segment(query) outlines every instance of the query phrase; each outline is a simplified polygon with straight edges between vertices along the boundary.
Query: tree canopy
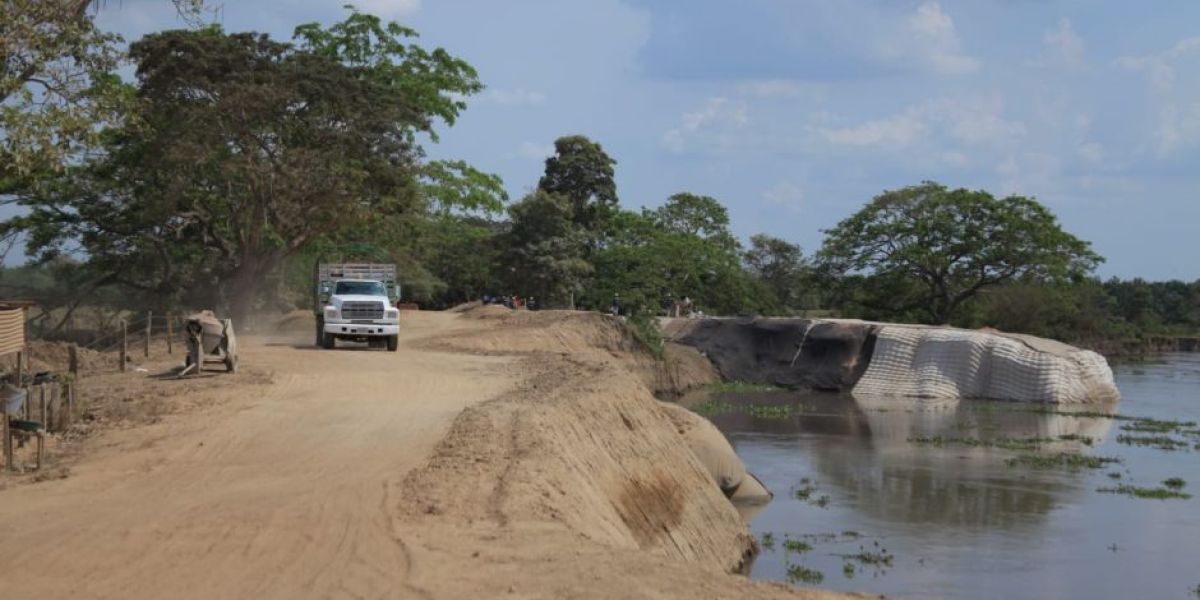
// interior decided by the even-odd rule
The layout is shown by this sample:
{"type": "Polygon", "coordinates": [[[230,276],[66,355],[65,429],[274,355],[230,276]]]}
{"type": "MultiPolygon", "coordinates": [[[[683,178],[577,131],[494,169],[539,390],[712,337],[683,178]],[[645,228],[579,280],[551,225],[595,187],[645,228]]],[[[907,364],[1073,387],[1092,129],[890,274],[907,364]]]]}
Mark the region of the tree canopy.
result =
{"type": "Polygon", "coordinates": [[[599,144],[581,135],[571,135],[558,138],[555,142],[555,154],[546,160],[544,174],[537,185],[540,190],[562,195],[572,203],[574,221],[584,228],[591,229],[605,210],[615,207],[618,203],[614,168],[616,161],[609,156],[599,144]]]}
{"type": "Polygon", "coordinates": [[[919,287],[906,302],[926,311],[933,323],[949,323],[959,306],[986,288],[1013,280],[1060,281],[1089,274],[1103,259],[1090,250],[1090,244],[1064,231],[1048,209],[1033,199],[1017,196],[998,199],[984,191],[949,189],[933,181],[884,193],[829,231],[818,257],[826,273],[834,275],[862,275],[894,287],[904,287],[909,282],[919,287]]]}
{"type": "Polygon", "coordinates": [[[496,209],[503,193],[497,180],[458,162],[424,163],[416,133],[433,133],[435,118],[451,123],[463,106],[461,96],[482,89],[473,68],[441,50],[430,52],[400,40],[413,32],[356,12],[327,30],[308,25],[297,28],[298,46],[253,33],[226,34],[217,28],[154,33],[131,45],[130,54],[137,65],[136,119],[106,135],[106,154],[26,192],[20,200],[30,212],[7,225],[27,231],[31,248],[45,259],[78,241],[94,266],[129,286],[162,290],[214,289],[223,292],[211,300],[242,317],[282,262],[320,238],[348,229],[384,231],[386,223],[424,209],[430,203],[496,209]]]}

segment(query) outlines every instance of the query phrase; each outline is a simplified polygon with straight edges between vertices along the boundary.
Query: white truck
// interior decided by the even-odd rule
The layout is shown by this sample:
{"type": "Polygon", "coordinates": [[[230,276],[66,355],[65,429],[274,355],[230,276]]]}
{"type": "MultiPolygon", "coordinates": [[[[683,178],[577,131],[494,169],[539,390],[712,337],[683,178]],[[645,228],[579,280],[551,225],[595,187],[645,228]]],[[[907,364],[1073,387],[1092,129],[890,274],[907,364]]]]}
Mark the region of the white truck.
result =
{"type": "Polygon", "coordinates": [[[319,263],[316,271],[314,295],[314,310],[316,318],[316,345],[326,349],[334,349],[338,339],[367,343],[372,347],[386,347],[388,351],[396,351],[398,346],[399,310],[395,304],[400,298],[400,287],[396,280],[395,264],[363,263],[319,263]]]}

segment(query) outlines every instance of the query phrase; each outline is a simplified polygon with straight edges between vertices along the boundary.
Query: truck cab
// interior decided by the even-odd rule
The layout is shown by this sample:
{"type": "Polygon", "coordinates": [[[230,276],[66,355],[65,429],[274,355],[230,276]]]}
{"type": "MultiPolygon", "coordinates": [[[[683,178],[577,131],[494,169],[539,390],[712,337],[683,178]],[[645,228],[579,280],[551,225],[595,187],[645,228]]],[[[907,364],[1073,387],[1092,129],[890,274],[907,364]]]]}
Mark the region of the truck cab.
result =
{"type": "Polygon", "coordinates": [[[337,340],[365,342],[374,347],[385,347],[390,351],[396,351],[398,346],[399,311],[394,302],[399,296],[399,289],[395,282],[395,265],[357,264],[323,264],[318,267],[316,297],[317,345],[327,349],[335,348],[337,340]]]}

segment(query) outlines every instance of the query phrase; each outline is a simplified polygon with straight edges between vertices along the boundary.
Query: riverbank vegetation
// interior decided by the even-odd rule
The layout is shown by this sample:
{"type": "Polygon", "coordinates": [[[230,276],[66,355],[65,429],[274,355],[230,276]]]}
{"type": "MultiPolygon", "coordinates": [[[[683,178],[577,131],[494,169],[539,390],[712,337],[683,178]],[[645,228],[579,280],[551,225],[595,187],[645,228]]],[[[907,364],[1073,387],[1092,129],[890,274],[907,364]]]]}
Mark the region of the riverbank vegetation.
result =
{"type": "Polygon", "coordinates": [[[0,73],[5,137],[0,152],[0,200],[14,214],[0,224],[0,296],[37,298],[44,308],[34,326],[43,334],[61,330],[79,304],[113,310],[212,307],[236,317],[308,306],[313,264],[323,258],[396,262],[407,302],[438,309],[490,295],[533,297],[537,306],[610,310],[635,317],[651,347],[659,343],[648,316],[681,313],[829,316],[995,328],[1054,338],[1114,353],[1180,345],[1178,338],[1200,333],[1200,283],[1099,280],[1093,273],[1103,258],[1060,226],[1052,212],[1034,199],[922,183],[882,193],[827,231],[823,246],[808,254],[791,241],[763,234],[738,239],[724,203],[698,190],[681,190],[665,198],[623,197],[615,184],[619,162],[596,140],[569,134],[558,138],[535,188],[513,201],[499,178],[456,160],[428,160],[426,148],[463,113],[485,82],[471,65],[442,48],[424,49],[412,29],[352,10],[340,24],[299,24],[291,41],[200,24],[199,1],[175,2],[197,25],[189,29],[152,33],[125,46],[119,37],[97,30],[89,1],[6,3],[4,22],[22,23],[19,43],[39,51],[0,73]],[[17,244],[24,246],[27,265],[2,267],[2,257],[17,244]],[[43,104],[35,101],[51,75],[70,73],[43,104]],[[134,67],[134,81],[119,78],[122,66],[134,67]]]}

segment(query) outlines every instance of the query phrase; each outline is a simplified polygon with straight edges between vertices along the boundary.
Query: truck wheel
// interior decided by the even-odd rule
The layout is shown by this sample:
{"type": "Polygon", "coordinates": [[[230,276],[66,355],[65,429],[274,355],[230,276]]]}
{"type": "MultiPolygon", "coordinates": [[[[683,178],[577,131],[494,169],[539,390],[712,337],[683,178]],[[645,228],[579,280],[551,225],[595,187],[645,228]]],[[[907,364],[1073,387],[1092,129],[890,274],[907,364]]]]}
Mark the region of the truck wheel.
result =
{"type": "Polygon", "coordinates": [[[315,345],[319,347],[324,347],[324,323],[323,316],[318,316],[316,320],[315,333],[315,345]]]}
{"type": "Polygon", "coordinates": [[[387,350],[393,352],[397,351],[398,345],[398,335],[393,335],[388,337],[387,338],[387,350]]]}
{"type": "Polygon", "coordinates": [[[336,345],[336,339],[333,334],[323,333],[321,347],[325,349],[334,349],[336,345]]]}

